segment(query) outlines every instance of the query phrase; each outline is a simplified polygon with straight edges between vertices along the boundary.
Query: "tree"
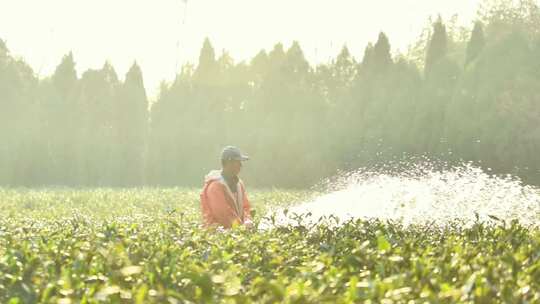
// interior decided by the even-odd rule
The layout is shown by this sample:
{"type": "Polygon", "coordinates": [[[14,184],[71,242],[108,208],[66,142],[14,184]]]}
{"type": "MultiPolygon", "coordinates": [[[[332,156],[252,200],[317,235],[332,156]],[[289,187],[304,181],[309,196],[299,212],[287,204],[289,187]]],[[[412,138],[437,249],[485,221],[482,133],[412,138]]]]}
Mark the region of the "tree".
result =
{"type": "Polygon", "coordinates": [[[35,76],[33,70],[22,60],[13,58],[5,43],[0,40],[0,135],[3,143],[0,148],[0,182],[9,185],[24,185],[28,186],[41,181],[43,176],[38,167],[38,157],[45,157],[43,150],[43,142],[47,137],[41,133],[43,129],[43,122],[40,118],[41,106],[36,101],[36,95],[39,85],[38,80],[35,76]]]}
{"type": "Polygon", "coordinates": [[[529,38],[537,37],[540,33],[540,7],[537,0],[504,1],[500,0],[483,0],[480,7],[478,14],[479,19],[486,25],[486,36],[493,40],[503,39],[509,34],[515,31],[520,31],[527,34],[529,38]]]}
{"type": "Polygon", "coordinates": [[[65,97],[66,96],[72,93],[76,86],[77,80],[77,73],[75,69],[75,64],[72,52],[64,56],[61,62],[57,67],[52,77],[52,81],[55,87],[59,93],[65,97]]]}
{"type": "Polygon", "coordinates": [[[337,57],[329,66],[320,65],[316,71],[320,78],[318,85],[320,90],[322,90],[321,94],[326,95],[327,103],[340,108],[344,107],[345,99],[348,99],[348,94],[356,76],[357,70],[357,63],[351,54],[348,48],[344,45],[337,57]]]}
{"type": "Polygon", "coordinates": [[[268,72],[270,67],[269,64],[269,57],[265,50],[261,50],[251,61],[249,65],[250,66],[253,79],[253,86],[258,87],[268,72]]]}
{"type": "Polygon", "coordinates": [[[364,53],[363,59],[361,63],[363,69],[371,69],[375,64],[374,51],[374,47],[372,43],[370,41],[366,47],[364,53]]]}
{"type": "Polygon", "coordinates": [[[377,70],[383,72],[387,70],[390,66],[392,64],[392,60],[390,52],[391,47],[388,39],[386,35],[382,32],[381,32],[375,45],[373,49],[373,60],[377,70]]]}
{"type": "Polygon", "coordinates": [[[118,128],[115,111],[120,83],[114,69],[110,63],[105,63],[101,70],[89,70],[83,73],[80,83],[81,88],[77,102],[81,110],[80,129],[76,137],[76,156],[77,160],[76,173],[79,184],[100,186],[114,184],[115,172],[109,168],[116,168],[115,162],[118,157],[118,146],[116,142],[118,135],[118,128]]]}
{"type": "Polygon", "coordinates": [[[192,84],[193,70],[191,66],[184,66],[172,84],[162,83],[159,96],[156,103],[151,107],[150,120],[149,150],[147,160],[148,165],[146,172],[148,182],[153,185],[164,185],[171,186],[180,183],[188,184],[186,177],[190,173],[184,160],[197,155],[190,155],[192,142],[197,138],[196,130],[197,122],[201,120],[201,107],[193,101],[194,97],[192,84]]]}
{"type": "Polygon", "coordinates": [[[196,82],[202,85],[214,85],[217,80],[218,67],[216,61],[214,49],[210,41],[207,37],[204,42],[200,52],[198,64],[194,74],[194,78],[196,82]]]}
{"type": "Polygon", "coordinates": [[[43,91],[40,95],[46,99],[45,119],[47,126],[46,134],[55,134],[55,136],[50,136],[48,140],[50,149],[50,162],[48,166],[49,175],[48,178],[50,182],[56,182],[60,184],[72,184],[76,179],[73,170],[75,166],[75,159],[74,157],[76,149],[75,145],[80,127],[80,120],[82,112],[77,103],[78,79],[72,52],[64,56],[49,81],[44,82],[43,91]]]}
{"type": "Polygon", "coordinates": [[[468,64],[477,58],[483,48],[485,44],[485,39],[484,35],[483,26],[481,22],[476,22],[469,41],[467,46],[466,55],[466,65],[468,64]]]}
{"type": "Polygon", "coordinates": [[[446,29],[444,25],[440,16],[437,20],[433,25],[433,33],[431,38],[429,42],[426,54],[425,67],[425,77],[430,78],[436,65],[446,56],[448,50],[447,47],[448,43],[446,29]]]}
{"type": "Polygon", "coordinates": [[[268,63],[269,69],[262,81],[257,100],[251,108],[255,117],[265,119],[259,116],[266,116],[265,114],[272,112],[276,109],[275,102],[284,102],[280,95],[287,84],[283,74],[285,70],[286,56],[282,43],[277,43],[268,56],[268,63]]]}
{"type": "Polygon", "coordinates": [[[285,67],[289,73],[299,76],[304,76],[308,72],[310,67],[298,42],[299,41],[294,41],[292,45],[287,52],[286,55],[285,67]]]}
{"type": "Polygon", "coordinates": [[[116,162],[117,171],[118,175],[116,179],[118,184],[125,185],[142,185],[144,181],[145,164],[144,160],[146,156],[148,127],[148,102],[144,86],[142,73],[139,66],[135,62],[127,73],[124,82],[121,86],[118,100],[115,105],[116,109],[115,117],[116,125],[118,129],[117,134],[118,137],[116,143],[119,147],[116,162]]]}

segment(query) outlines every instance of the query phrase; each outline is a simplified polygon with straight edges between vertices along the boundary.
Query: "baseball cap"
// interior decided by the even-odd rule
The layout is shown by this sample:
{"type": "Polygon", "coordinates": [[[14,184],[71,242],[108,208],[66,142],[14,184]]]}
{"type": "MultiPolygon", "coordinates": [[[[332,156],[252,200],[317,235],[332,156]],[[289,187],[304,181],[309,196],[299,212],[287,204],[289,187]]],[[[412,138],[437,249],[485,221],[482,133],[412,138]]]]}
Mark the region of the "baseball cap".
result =
{"type": "Polygon", "coordinates": [[[244,161],[249,160],[249,157],[241,153],[240,149],[234,146],[227,146],[222,150],[221,155],[221,160],[235,160],[244,161]]]}

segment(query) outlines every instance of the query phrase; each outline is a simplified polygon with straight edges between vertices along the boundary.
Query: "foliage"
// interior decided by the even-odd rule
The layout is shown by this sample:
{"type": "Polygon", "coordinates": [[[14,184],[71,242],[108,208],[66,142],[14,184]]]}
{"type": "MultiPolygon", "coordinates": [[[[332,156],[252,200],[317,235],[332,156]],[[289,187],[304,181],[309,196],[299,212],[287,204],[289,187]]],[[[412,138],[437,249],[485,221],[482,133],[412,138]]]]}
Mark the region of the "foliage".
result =
{"type": "MultiPolygon", "coordinates": [[[[432,226],[404,226],[395,222],[367,221],[358,220],[336,225],[334,219],[328,218],[312,228],[299,224],[258,231],[240,228],[221,232],[200,228],[197,192],[185,189],[116,190],[108,189],[86,190],[55,189],[45,190],[0,190],[3,207],[0,211],[0,303],[205,303],[212,302],[235,303],[374,303],[428,302],[433,303],[508,303],[540,301],[540,232],[536,229],[527,229],[516,223],[479,223],[465,229],[459,223],[443,228],[432,226]]],[[[256,223],[272,208],[308,199],[315,193],[271,191],[256,191],[251,197],[257,212],[256,223]]]]}
{"type": "Polygon", "coordinates": [[[540,9],[534,0],[505,1],[485,0],[472,30],[460,28],[455,18],[429,20],[429,25],[407,55],[393,53],[390,39],[381,32],[376,42],[368,44],[364,54],[352,54],[345,45],[335,59],[313,66],[306,59],[300,43],[294,42],[289,47],[279,43],[270,50],[261,50],[252,60],[236,63],[226,51],[217,52],[208,38],[204,41],[197,64],[183,66],[173,83],[163,83],[157,100],[149,101],[144,88],[143,73],[137,64],[121,79],[110,64],[76,75],[76,58],[70,53],[64,57],[53,75],[39,80],[29,66],[9,52],[3,41],[0,45],[0,185],[15,186],[65,185],[72,186],[196,186],[210,169],[220,166],[217,157],[222,146],[231,144],[239,146],[252,156],[244,176],[253,186],[300,188],[309,186],[340,171],[354,170],[398,159],[427,157],[452,163],[471,161],[496,173],[517,175],[529,183],[540,183],[540,98],[538,91],[540,85],[540,9]]]}

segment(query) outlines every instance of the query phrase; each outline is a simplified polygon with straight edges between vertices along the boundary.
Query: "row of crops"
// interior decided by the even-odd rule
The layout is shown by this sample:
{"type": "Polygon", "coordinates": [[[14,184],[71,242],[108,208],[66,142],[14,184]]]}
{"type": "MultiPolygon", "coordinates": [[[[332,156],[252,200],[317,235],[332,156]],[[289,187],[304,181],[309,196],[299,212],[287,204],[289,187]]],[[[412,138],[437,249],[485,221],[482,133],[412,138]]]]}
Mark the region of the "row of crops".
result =
{"type": "MultiPolygon", "coordinates": [[[[267,229],[234,229],[230,231],[214,231],[201,228],[199,222],[198,192],[185,189],[91,190],[50,189],[43,190],[0,190],[0,303],[302,303],[452,303],[456,302],[493,303],[540,302],[540,231],[521,226],[516,222],[479,223],[466,228],[457,223],[444,228],[432,225],[402,227],[399,223],[357,220],[338,225],[331,218],[313,227],[297,224],[267,229]]],[[[251,196],[257,221],[270,214],[268,210],[308,199],[314,193],[272,190],[254,192],[251,196]]]]}

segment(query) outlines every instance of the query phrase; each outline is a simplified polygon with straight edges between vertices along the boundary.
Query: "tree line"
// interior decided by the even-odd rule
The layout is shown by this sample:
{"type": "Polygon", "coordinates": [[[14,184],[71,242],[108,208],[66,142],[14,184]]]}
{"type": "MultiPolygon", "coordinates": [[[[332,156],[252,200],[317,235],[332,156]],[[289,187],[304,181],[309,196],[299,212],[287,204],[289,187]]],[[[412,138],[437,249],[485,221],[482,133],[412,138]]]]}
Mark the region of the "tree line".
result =
{"type": "Polygon", "coordinates": [[[244,173],[252,186],[306,187],[341,170],[346,171],[399,159],[410,159],[421,156],[453,163],[472,161],[495,173],[516,174],[528,182],[540,184],[540,36],[540,10],[534,0],[508,1],[485,1],[473,29],[461,28],[452,20],[433,19],[417,42],[404,54],[393,53],[388,37],[383,33],[357,57],[345,46],[331,62],[313,65],[307,61],[297,41],[287,48],[279,42],[269,51],[262,50],[249,61],[235,62],[225,50],[217,55],[209,39],[204,41],[197,65],[185,64],[172,83],[163,82],[157,100],[150,104],[145,91],[142,71],[135,62],[122,80],[108,62],[98,70],[88,70],[79,76],[76,71],[76,60],[71,53],[64,56],[52,76],[39,79],[27,64],[10,53],[6,45],[0,39],[0,186],[37,186],[56,185],[79,186],[150,186],[200,185],[205,172],[219,165],[218,156],[222,146],[235,144],[252,156],[244,173]]]}

